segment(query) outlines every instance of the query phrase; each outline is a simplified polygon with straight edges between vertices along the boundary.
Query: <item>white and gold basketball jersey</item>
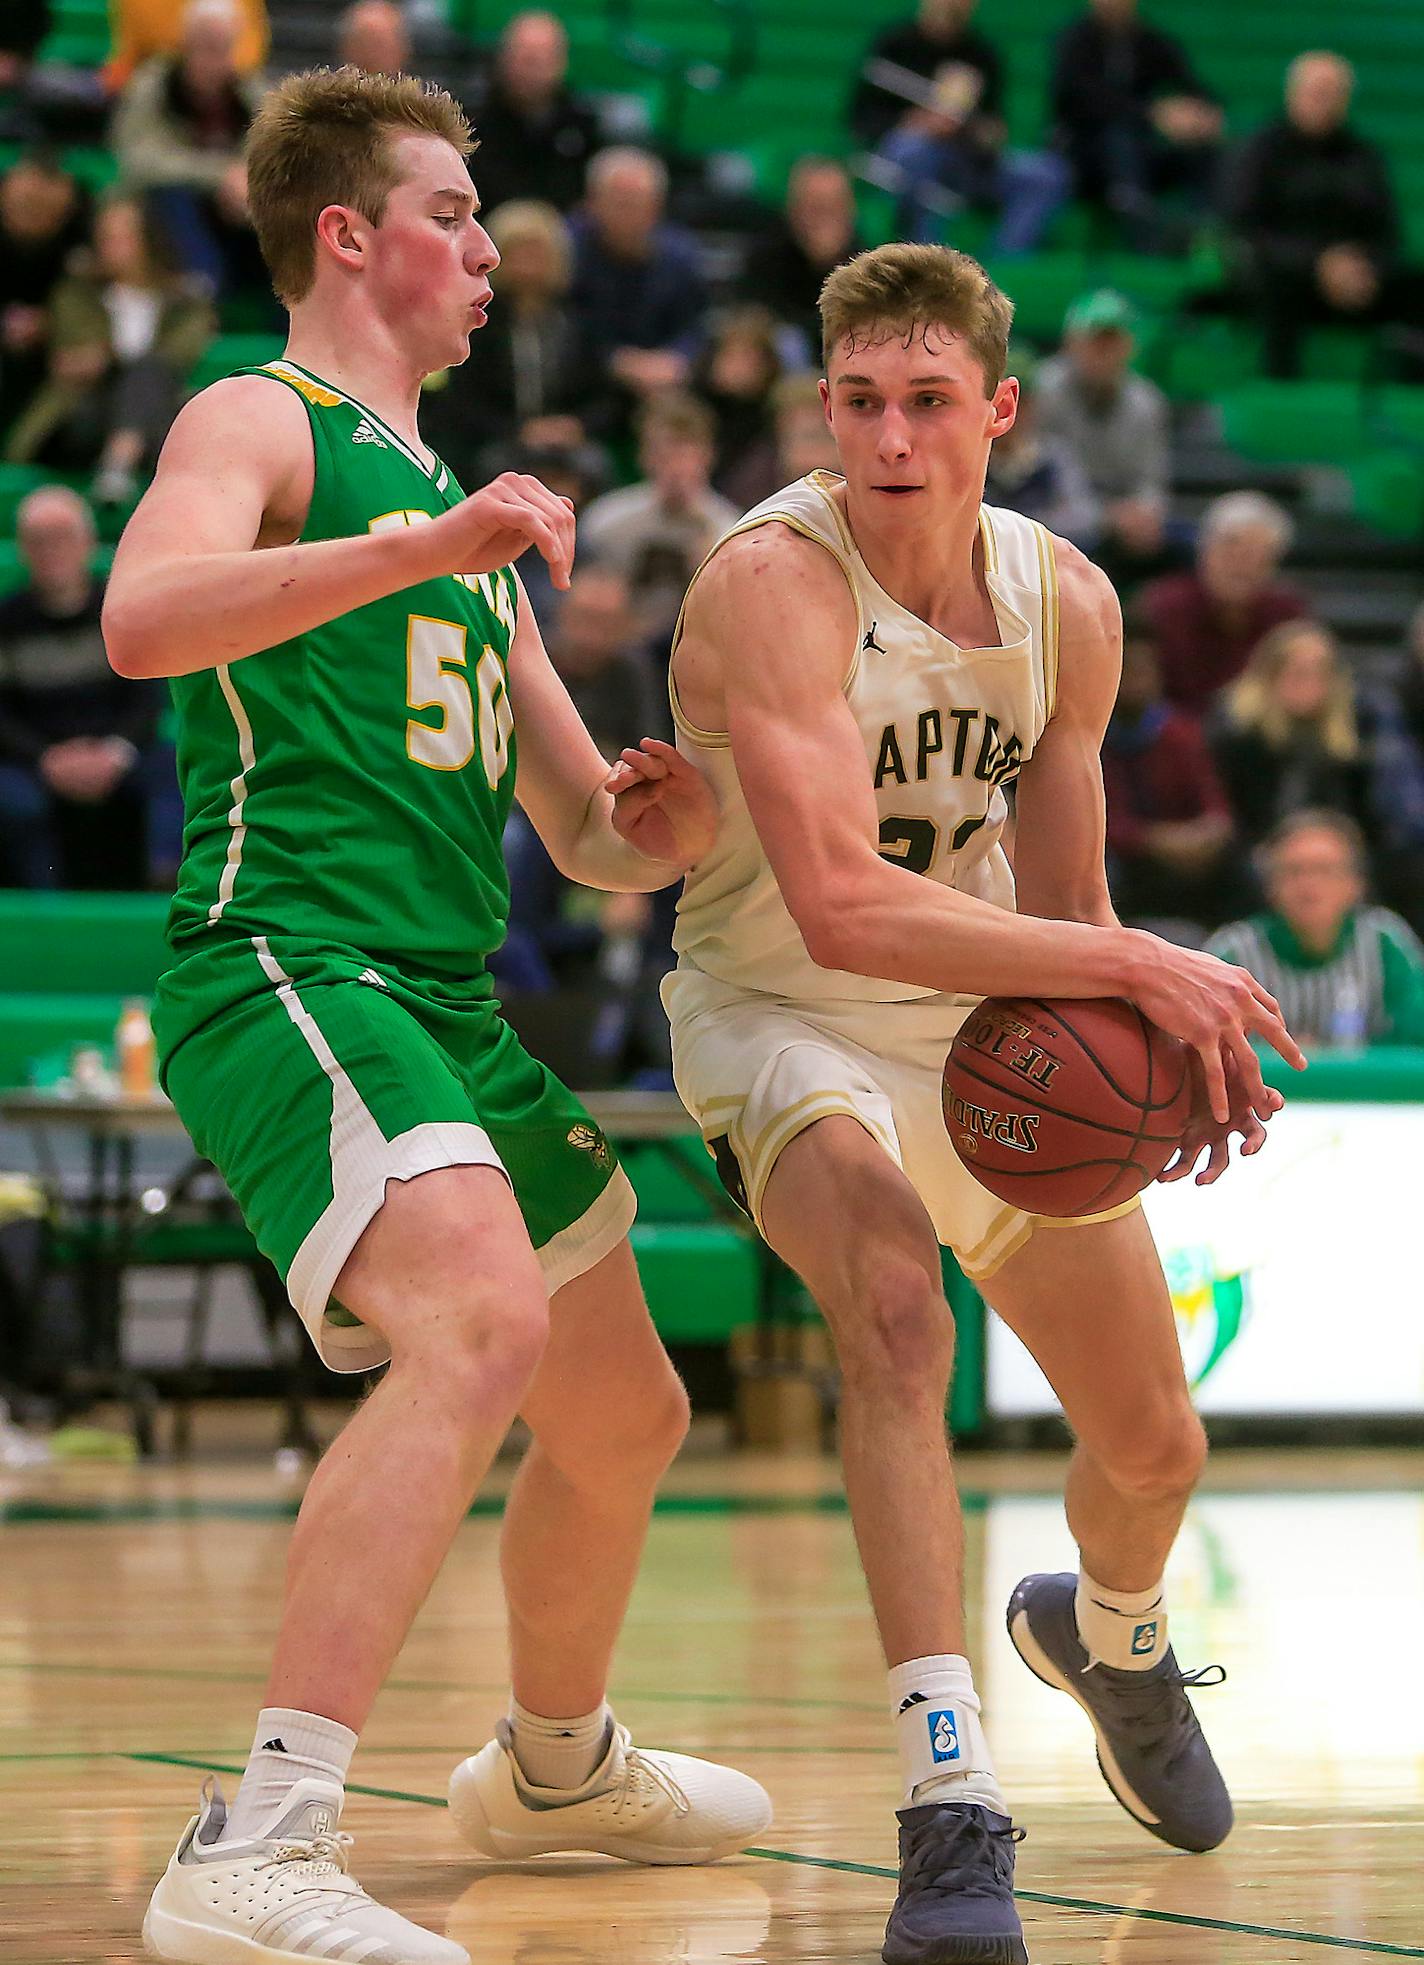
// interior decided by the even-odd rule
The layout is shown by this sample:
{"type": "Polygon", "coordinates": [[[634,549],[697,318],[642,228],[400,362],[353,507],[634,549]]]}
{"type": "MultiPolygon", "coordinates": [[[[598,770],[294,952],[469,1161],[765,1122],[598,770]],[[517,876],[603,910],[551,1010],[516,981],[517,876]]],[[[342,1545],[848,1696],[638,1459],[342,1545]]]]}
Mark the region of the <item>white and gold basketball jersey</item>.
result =
{"type": "MultiPolygon", "coordinates": [[[[840,479],[817,471],[756,506],[725,537],[777,521],[822,544],[840,563],[854,594],[858,616],[855,647],[847,650],[845,694],[862,736],[876,794],[881,855],[928,878],[1010,910],[1014,905],[1013,876],[1000,840],[1007,815],[1005,788],[1032,752],[1053,710],[1058,657],[1058,604],[1053,542],[1043,526],[1010,511],[980,507],[985,576],[1002,640],[999,647],[962,650],[893,600],[870,575],[833,493],[840,479]]],[[[749,816],[726,735],[699,729],[683,714],[673,679],[670,690],[679,749],[708,776],[720,804],[720,825],[714,848],[687,877],[673,940],[682,966],[695,968],[730,984],[794,999],[901,1000],[933,994],[922,987],[821,968],[812,961],[785,903],[749,816]]]]}

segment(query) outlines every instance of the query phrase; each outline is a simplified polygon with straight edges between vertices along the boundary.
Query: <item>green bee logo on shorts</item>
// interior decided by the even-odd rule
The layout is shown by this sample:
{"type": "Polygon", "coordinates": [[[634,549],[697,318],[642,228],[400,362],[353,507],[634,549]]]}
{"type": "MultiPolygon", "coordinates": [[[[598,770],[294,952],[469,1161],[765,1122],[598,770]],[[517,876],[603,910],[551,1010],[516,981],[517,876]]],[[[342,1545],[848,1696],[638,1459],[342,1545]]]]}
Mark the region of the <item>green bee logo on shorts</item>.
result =
{"type": "Polygon", "coordinates": [[[613,1163],[611,1150],[602,1132],[591,1124],[582,1122],[572,1126],[567,1135],[567,1141],[570,1146],[590,1154],[596,1166],[603,1170],[611,1169],[613,1163]]]}

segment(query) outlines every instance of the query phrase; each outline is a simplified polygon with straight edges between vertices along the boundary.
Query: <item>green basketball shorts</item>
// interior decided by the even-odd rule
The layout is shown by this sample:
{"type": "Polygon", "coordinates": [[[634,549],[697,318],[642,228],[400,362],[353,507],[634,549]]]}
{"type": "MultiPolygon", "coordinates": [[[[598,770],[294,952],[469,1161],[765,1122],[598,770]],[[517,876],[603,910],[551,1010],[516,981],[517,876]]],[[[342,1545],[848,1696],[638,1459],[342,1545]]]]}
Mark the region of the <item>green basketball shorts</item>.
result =
{"type": "Polygon", "coordinates": [[[387,1183],[447,1165],[487,1165],[503,1172],[512,1187],[551,1293],[596,1265],[627,1234],[637,1209],[633,1191],[601,1131],[575,1097],[524,1049],[498,1012],[486,977],[467,987],[407,981],[388,967],[364,967],[359,957],[292,938],[255,936],[184,956],[161,981],[154,1016],[164,1084],[199,1153],[213,1162],[230,1188],[259,1247],[277,1269],[323,1361],[336,1372],[358,1372],[387,1361],[385,1337],[330,1300],[340,1270],[384,1199],[387,1183]]]}

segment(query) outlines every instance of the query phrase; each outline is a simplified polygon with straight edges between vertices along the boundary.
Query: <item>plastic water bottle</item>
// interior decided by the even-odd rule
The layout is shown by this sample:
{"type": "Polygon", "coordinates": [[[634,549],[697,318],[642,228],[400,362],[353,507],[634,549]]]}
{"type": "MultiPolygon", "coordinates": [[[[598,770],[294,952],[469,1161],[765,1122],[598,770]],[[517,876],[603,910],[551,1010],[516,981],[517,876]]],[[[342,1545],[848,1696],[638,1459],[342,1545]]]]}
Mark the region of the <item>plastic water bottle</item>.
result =
{"type": "Polygon", "coordinates": [[[1369,1010],[1364,993],[1353,978],[1345,978],[1340,985],[1330,1012],[1327,1036],[1330,1048],[1345,1051],[1357,1051],[1365,1047],[1369,1033],[1369,1010]]]}
{"type": "Polygon", "coordinates": [[[149,1097],[153,1094],[155,1079],[155,1056],[154,1039],[146,1003],[140,999],[132,999],[125,1004],[116,1029],[115,1044],[121,1090],[130,1097],[149,1097]]]}

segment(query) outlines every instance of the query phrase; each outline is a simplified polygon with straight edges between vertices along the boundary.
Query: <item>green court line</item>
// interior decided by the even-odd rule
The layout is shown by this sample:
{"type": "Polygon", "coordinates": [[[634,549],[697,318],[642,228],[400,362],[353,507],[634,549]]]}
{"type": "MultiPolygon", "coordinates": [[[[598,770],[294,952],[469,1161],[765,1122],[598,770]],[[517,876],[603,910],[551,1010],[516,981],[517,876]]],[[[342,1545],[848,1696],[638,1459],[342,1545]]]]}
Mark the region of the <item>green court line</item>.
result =
{"type": "MultiPolygon", "coordinates": [[[[0,1502],[0,1526],[55,1525],[113,1525],[129,1523],[222,1520],[260,1522],[295,1520],[301,1504],[301,1496],[264,1500],[135,1499],[65,1503],[29,1497],[0,1502]]],[[[658,1495],[653,1514],[673,1516],[784,1516],[816,1514],[838,1517],[849,1515],[846,1497],[839,1489],[812,1495],[770,1494],[658,1495]]],[[[1061,1500],[1061,1484],[990,1494],[987,1490],[967,1489],[960,1494],[962,1512],[975,1515],[987,1512],[992,1501],[1061,1500]]],[[[467,1518],[497,1518],[504,1513],[504,1496],[480,1496],[471,1505],[467,1518]]],[[[1389,1487],[1350,1489],[1350,1495],[1363,1499],[1417,1492],[1412,1483],[1389,1487]]],[[[1209,1489],[1201,1499],[1236,1499],[1257,1497],[1261,1489],[1243,1487],[1209,1489]]],[[[1290,1497],[1339,1492],[1338,1488],[1323,1482],[1281,1490],[1290,1497]]]]}
{"type": "MultiPolygon", "coordinates": [[[[257,1522],[294,1520],[300,1508],[300,1496],[270,1500],[133,1499],[66,1503],[35,1499],[18,1499],[0,1503],[0,1526],[77,1524],[81,1525],[220,1520],[257,1522]]],[[[848,1515],[845,1494],[834,1490],[815,1495],[668,1495],[655,1499],[654,1514],[677,1516],[848,1515]]],[[[503,1514],[506,1500],[499,1496],[477,1497],[466,1518],[497,1518],[503,1514]]],[[[978,1513],[987,1509],[988,1495],[970,1491],[960,1497],[965,1513],[978,1513]]]]}
{"type": "MultiPolygon", "coordinates": [[[[202,1668],[119,1666],[49,1660],[0,1660],[0,1672],[191,1681],[232,1685],[265,1684],[265,1673],[224,1672],[202,1668]]],[[[686,1705],[747,1706],[845,1712],[884,1715],[881,1703],[816,1698],[703,1692],[687,1693],[620,1687],[618,1696],[627,1703],[686,1705]]],[[[395,1678],[385,1681],[382,1691],[505,1695],[508,1684],[395,1678]]]]}
{"type": "MultiPolygon", "coordinates": [[[[894,1754],[890,1746],[820,1746],[797,1744],[739,1743],[717,1742],[717,1753],[723,1757],[762,1755],[820,1755],[840,1757],[848,1755],[875,1757],[888,1761],[894,1754]]],[[[0,1752],[0,1765],[14,1765],[96,1761],[109,1758],[166,1757],[155,1750],[142,1757],[134,1750],[93,1748],[39,1752],[0,1752]]],[[[447,1759],[460,1757],[465,1750],[460,1746],[425,1745],[419,1746],[363,1745],[359,1748],[363,1759],[375,1756],[420,1758],[425,1755],[447,1759]]],[[[205,1759],[192,1749],[180,1757],[182,1764],[211,1765],[217,1771],[223,1771],[217,1763],[230,1760],[244,1750],[239,1747],[214,1749],[205,1759]]]]}
{"type": "MultiPolygon", "coordinates": [[[[1325,1947],[1377,1955],[1424,1959],[1424,1948],[1234,1921],[1071,1897],[1019,1888],[1014,1894],[1018,1900],[1090,1915],[1119,1917],[1325,1947]]],[[[898,1872],[890,1867],[850,1862],[761,1847],[750,1847],[742,1853],[755,1858],[842,1873],[859,1874],[895,1881],[898,1872]]],[[[241,1774],[244,1768],[230,1764],[218,1768],[189,1757],[154,1753],[125,1753],[121,1757],[140,1762],[191,1767],[202,1771],[241,1774]]],[[[347,1786],[352,1793],[439,1808],[447,1807],[445,1798],[353,1784],[347,1786]]]]}
{"type": "MultiPolygon", "coordinates": [[[[1071,1897],[1019,1888],[1014,1893],[1017,1900],[1094,1915],[1114,1916],[1355,1951],[1409,1958],[1424,1958],[1424,1949],[1369,1940],[1235,1921],[1071,1897]]],[[[742,1853],[758,1858],[804,1866],[896,1879],[897,1871],[890,1867],[850,1863],[766,1848],[750,1847],[742,1853]]]]}
{"type": "MultiPolygon", "coordinates": [[[[138,1762],[186,1767],[207,1773],[225,1773],[241,1777],[245,1769],[245,1762],[218,1763],[186,1756],[152,1752],[125,1752],[115,1756],[138,1762]]],[[[348,1792],[365,1796],[402,1801],[441,1809],[447,1806],[445,1798],[347,1782],[345,1786],[348,1792]]]]}

